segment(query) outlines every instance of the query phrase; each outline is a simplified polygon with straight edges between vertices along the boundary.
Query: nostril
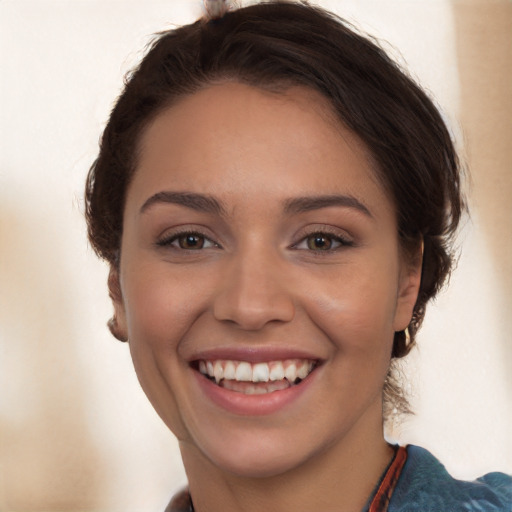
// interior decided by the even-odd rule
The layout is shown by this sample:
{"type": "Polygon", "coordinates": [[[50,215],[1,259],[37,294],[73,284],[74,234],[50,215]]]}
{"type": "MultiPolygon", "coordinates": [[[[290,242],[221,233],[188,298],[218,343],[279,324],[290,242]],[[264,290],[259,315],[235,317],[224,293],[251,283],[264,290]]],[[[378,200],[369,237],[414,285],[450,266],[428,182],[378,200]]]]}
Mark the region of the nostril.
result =
{"type": "Polygon", "coordinates": [[[244,330],[259,330],[269,323],[280,322],[278,323],[289,322],[295,317],[295,307],[292,300],[286,296],[260,297],[256,296],[246,297],[231,297],[227,294],[216,299],[213,312],[216,319],[226,323],[235,325],[244,330]]]}
{"type": "Polygon", "coordinates": [[[264,327],[268,322],[288,322],[292,320],[295,314],[294,302],[289,287],[290,280],[286,279],[285,272],[280,272],[280,261],[261,248],[253,246],[237,254],[237,259],[232,261],[227,273],[220,277],[219,284],[213,305],[213,313],[217,320],[236,325],[240,328],[246,330],[258,330],[264,327]]]}

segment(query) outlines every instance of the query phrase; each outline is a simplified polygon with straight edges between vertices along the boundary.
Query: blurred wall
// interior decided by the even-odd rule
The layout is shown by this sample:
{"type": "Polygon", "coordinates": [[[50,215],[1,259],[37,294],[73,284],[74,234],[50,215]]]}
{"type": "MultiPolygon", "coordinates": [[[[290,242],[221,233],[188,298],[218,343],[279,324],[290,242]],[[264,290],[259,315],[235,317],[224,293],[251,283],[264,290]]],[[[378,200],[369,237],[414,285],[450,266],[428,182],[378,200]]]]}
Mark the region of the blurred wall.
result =
{"type": "MultiPolygon", "coordinates": [[[[94,257],[85,237],[82,193],[84,178],[97,150],[97,142],[125,72],[137,62],[152,32],[196,19],[201,13],[201,1],[111,0],[5,0],[0,3],[0,391],[0,511],[161,511],[172,492],[186,482],[175,442],[141,392],[132,369],[127,346],[113,340],[104,325],[111,312],[105,283],[107,268],[94,257]]],[[[336,0],[319,2],[386,41],[386,46],[434,95],[458,140],[471,172],[470,197],[472,215],[461,235],[462,254],[450,287],[429,310],[419,341],[420,349],[412,354],[406,364],[416,415],[387,432],[390,438],[421,444],[432,450],[456,476],[471,478],[494,468],[512,473],[512,345],[509,340],[512,324],[512,97],[512,4],[507,0],[417,0],[336,0]]]]}

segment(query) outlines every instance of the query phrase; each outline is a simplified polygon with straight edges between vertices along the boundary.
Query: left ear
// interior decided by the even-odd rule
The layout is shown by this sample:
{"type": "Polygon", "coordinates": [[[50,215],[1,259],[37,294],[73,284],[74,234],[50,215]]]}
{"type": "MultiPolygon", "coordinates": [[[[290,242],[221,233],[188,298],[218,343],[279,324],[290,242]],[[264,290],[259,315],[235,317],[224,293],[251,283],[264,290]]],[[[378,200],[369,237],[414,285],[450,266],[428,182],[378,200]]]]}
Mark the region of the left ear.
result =
{"type": "Polygon", "coordinates": [[[113,336],[119,340],[124,342],[129,340],[128,339],[125,311],[121,288],[119,270],[116,265],[111,265],[108,278],[108,284],[109,294],[113,304],[114,310],[114,314],[107,324],[113,336]]]}
{"type": "Polygon", "coordinates": [[[406,329],[411,321],[414,309],[417,299],[421,282],[423,254],[423,240],[417,250],[412,254],[403,253],[398,286],[397,302],[393,326],[395,331],[402,331],[406,329]]]}

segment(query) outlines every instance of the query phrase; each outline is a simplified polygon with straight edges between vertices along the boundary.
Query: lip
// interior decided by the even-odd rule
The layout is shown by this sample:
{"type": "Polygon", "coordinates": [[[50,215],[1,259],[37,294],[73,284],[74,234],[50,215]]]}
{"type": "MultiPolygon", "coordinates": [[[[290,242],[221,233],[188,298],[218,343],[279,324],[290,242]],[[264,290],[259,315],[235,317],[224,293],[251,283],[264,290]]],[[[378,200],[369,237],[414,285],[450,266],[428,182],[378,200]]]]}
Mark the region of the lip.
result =
{"type": "Polygon", "coordinates": [[[200,391],[212,402],[217,406],[235,415],[250,416],[269,415],[277,412],[290,406],[300,398],[313,384],[321,368],[317,367],[301,382],[286,389],[264,394],[247,395],[243,393],[229,390],[217,385],[196,370],[192,370],[197,383],[200,387],[200,391]]]}
{"type": "Polygon", "coordinates": [[[221,360],[244,361],[254,364],[264,362],[279,361],[291,359],[306,359],[318,361],[320,365],[324,359],[310,352],[294,348],[272,347],[257,348],[243,347],[221,347],[219,348],[204,350],[196,352],[191,356],[187,358],[189,364],[201,360],[221,360]]]}

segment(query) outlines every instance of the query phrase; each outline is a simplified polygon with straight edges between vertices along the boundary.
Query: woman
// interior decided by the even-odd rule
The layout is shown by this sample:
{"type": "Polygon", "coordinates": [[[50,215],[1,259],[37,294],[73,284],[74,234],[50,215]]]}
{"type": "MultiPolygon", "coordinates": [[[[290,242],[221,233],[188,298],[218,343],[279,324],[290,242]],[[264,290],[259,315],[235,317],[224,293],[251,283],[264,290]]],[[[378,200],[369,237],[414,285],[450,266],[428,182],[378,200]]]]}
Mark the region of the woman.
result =
{"type": "Polygon", "coordinates": [[[225,13],[223,1],[214,3],[209,19],[162,34],[130,77],[105,130],[98,159],[90,170],[86,195],[90,239],[97,253],[110,263],[109,287],[115,313],[109,328],[118,339],[128,340],[138,378],[153,406],[178,439],[190,489],[173,500],[167,510],[223,511],[236,510],[509,510],[512,503],[512,481],[503,474],[491,474],[474,483],[454,481],[428,452],[416,447],[391,447],[383,437],[382,422],[392,409],[408,410],[393,377],[393,361],[409,353],[429,300],[436,295],[451,267],[450,243],[463,211],[457,158],[446,127],[431,101],[376,45],[324,11],[300,4],[272,2],[225,13]]]}

